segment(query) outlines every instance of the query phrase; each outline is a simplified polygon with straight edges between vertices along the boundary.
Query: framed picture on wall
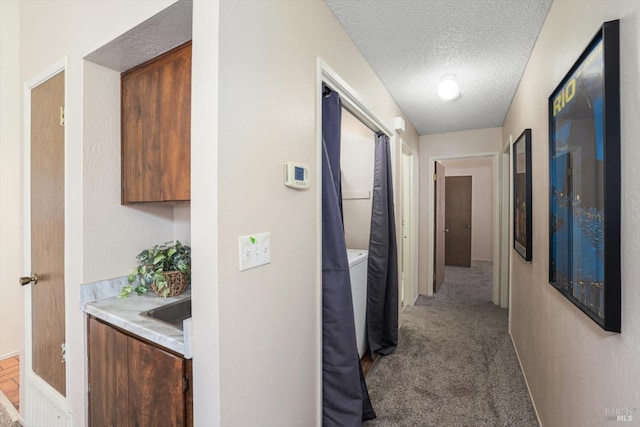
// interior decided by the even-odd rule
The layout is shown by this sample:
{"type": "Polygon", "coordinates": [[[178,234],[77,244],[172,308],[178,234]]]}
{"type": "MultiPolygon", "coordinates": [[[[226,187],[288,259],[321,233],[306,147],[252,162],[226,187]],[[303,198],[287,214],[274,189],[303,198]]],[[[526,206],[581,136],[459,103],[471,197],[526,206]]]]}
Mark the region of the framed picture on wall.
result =
{"type": "Polygon", "coordinates": [[[513,225],[514,249],[527,261],[532,260],[532,192],[531,161],[531,129],[525,129],[523,132],[513,144],[513,215],[514,213],[513,225]]]}
{"type": "Polygon", "coordinates": [[[549,98],[548,104],[549,120],[550,201],[549,248],[549,283],[605,330],[620,332],[621,275],[620,264],[620,112],[619,21],[611,21],[604,24],[549,98]]]}

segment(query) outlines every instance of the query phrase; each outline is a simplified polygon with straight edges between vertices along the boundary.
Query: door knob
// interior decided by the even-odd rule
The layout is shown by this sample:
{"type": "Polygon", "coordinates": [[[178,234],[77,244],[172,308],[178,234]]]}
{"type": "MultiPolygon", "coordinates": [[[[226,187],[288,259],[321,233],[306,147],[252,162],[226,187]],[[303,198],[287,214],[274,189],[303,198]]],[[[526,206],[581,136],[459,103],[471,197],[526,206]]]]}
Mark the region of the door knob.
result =
{"type": "Polygon", "coordinates": [[[21,277],[20,279],[20,283],[22,286],[26,285],[30,283],[33,283],[34,285],[38,283],[38,278],[37,274],[33,274],[33,276],[31,277],[21,277]]]}
{"type": "Polygon", "coordinates": [[[467,225],[466,227],[467,229],[471,229],[471,225],[467,225]]]}
{"type": "Polygon", "coordinates": [[[447,233],[450,231],[448,230],[450,229],[446,228],[442,231],[447,233]]]}

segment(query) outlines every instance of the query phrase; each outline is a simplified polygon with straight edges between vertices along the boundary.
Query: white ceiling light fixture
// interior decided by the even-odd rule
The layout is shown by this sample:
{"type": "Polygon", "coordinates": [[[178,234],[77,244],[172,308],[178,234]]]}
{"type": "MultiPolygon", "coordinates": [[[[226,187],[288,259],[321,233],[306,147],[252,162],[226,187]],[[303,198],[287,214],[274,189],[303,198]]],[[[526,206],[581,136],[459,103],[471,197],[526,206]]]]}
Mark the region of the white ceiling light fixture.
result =
{"type": "Polygon", "coordinates": [[[458,84],[455,79],[455,75],[447,75],[443,76],[439,85],[438,86],[438,94],[441,99],[448,101],[454,100],[460,96],[460,90],[458,84]]]}

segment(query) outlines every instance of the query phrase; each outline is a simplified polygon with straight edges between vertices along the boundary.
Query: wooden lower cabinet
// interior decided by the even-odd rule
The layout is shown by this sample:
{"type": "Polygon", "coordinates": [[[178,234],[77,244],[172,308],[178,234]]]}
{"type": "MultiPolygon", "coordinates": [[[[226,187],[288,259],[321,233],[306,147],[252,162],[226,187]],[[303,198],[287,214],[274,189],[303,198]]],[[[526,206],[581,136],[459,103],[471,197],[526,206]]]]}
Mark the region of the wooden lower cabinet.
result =
{"type": "Polygon", "coordinates": [[[95,318],[89,316],[89,421],[91,427],[108,426],[192,426],[192,409],[188,406],[192,405],[191,384],[191,361],[128,334],[95,318]]]}

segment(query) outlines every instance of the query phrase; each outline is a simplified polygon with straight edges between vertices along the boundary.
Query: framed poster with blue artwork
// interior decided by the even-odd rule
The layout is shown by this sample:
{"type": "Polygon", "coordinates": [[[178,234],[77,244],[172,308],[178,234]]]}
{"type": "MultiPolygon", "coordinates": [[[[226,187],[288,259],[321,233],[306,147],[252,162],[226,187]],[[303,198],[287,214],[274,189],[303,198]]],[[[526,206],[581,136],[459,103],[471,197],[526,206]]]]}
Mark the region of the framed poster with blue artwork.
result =
{"type": "Polygon", "coordinates": [[[620,256],[620,109],[619,24],[618,20],[605,23],[549,98],[548,106],[549,114],[550,206],[549,283],[606,331],[620,332],[621,279],[620,256]]]}

